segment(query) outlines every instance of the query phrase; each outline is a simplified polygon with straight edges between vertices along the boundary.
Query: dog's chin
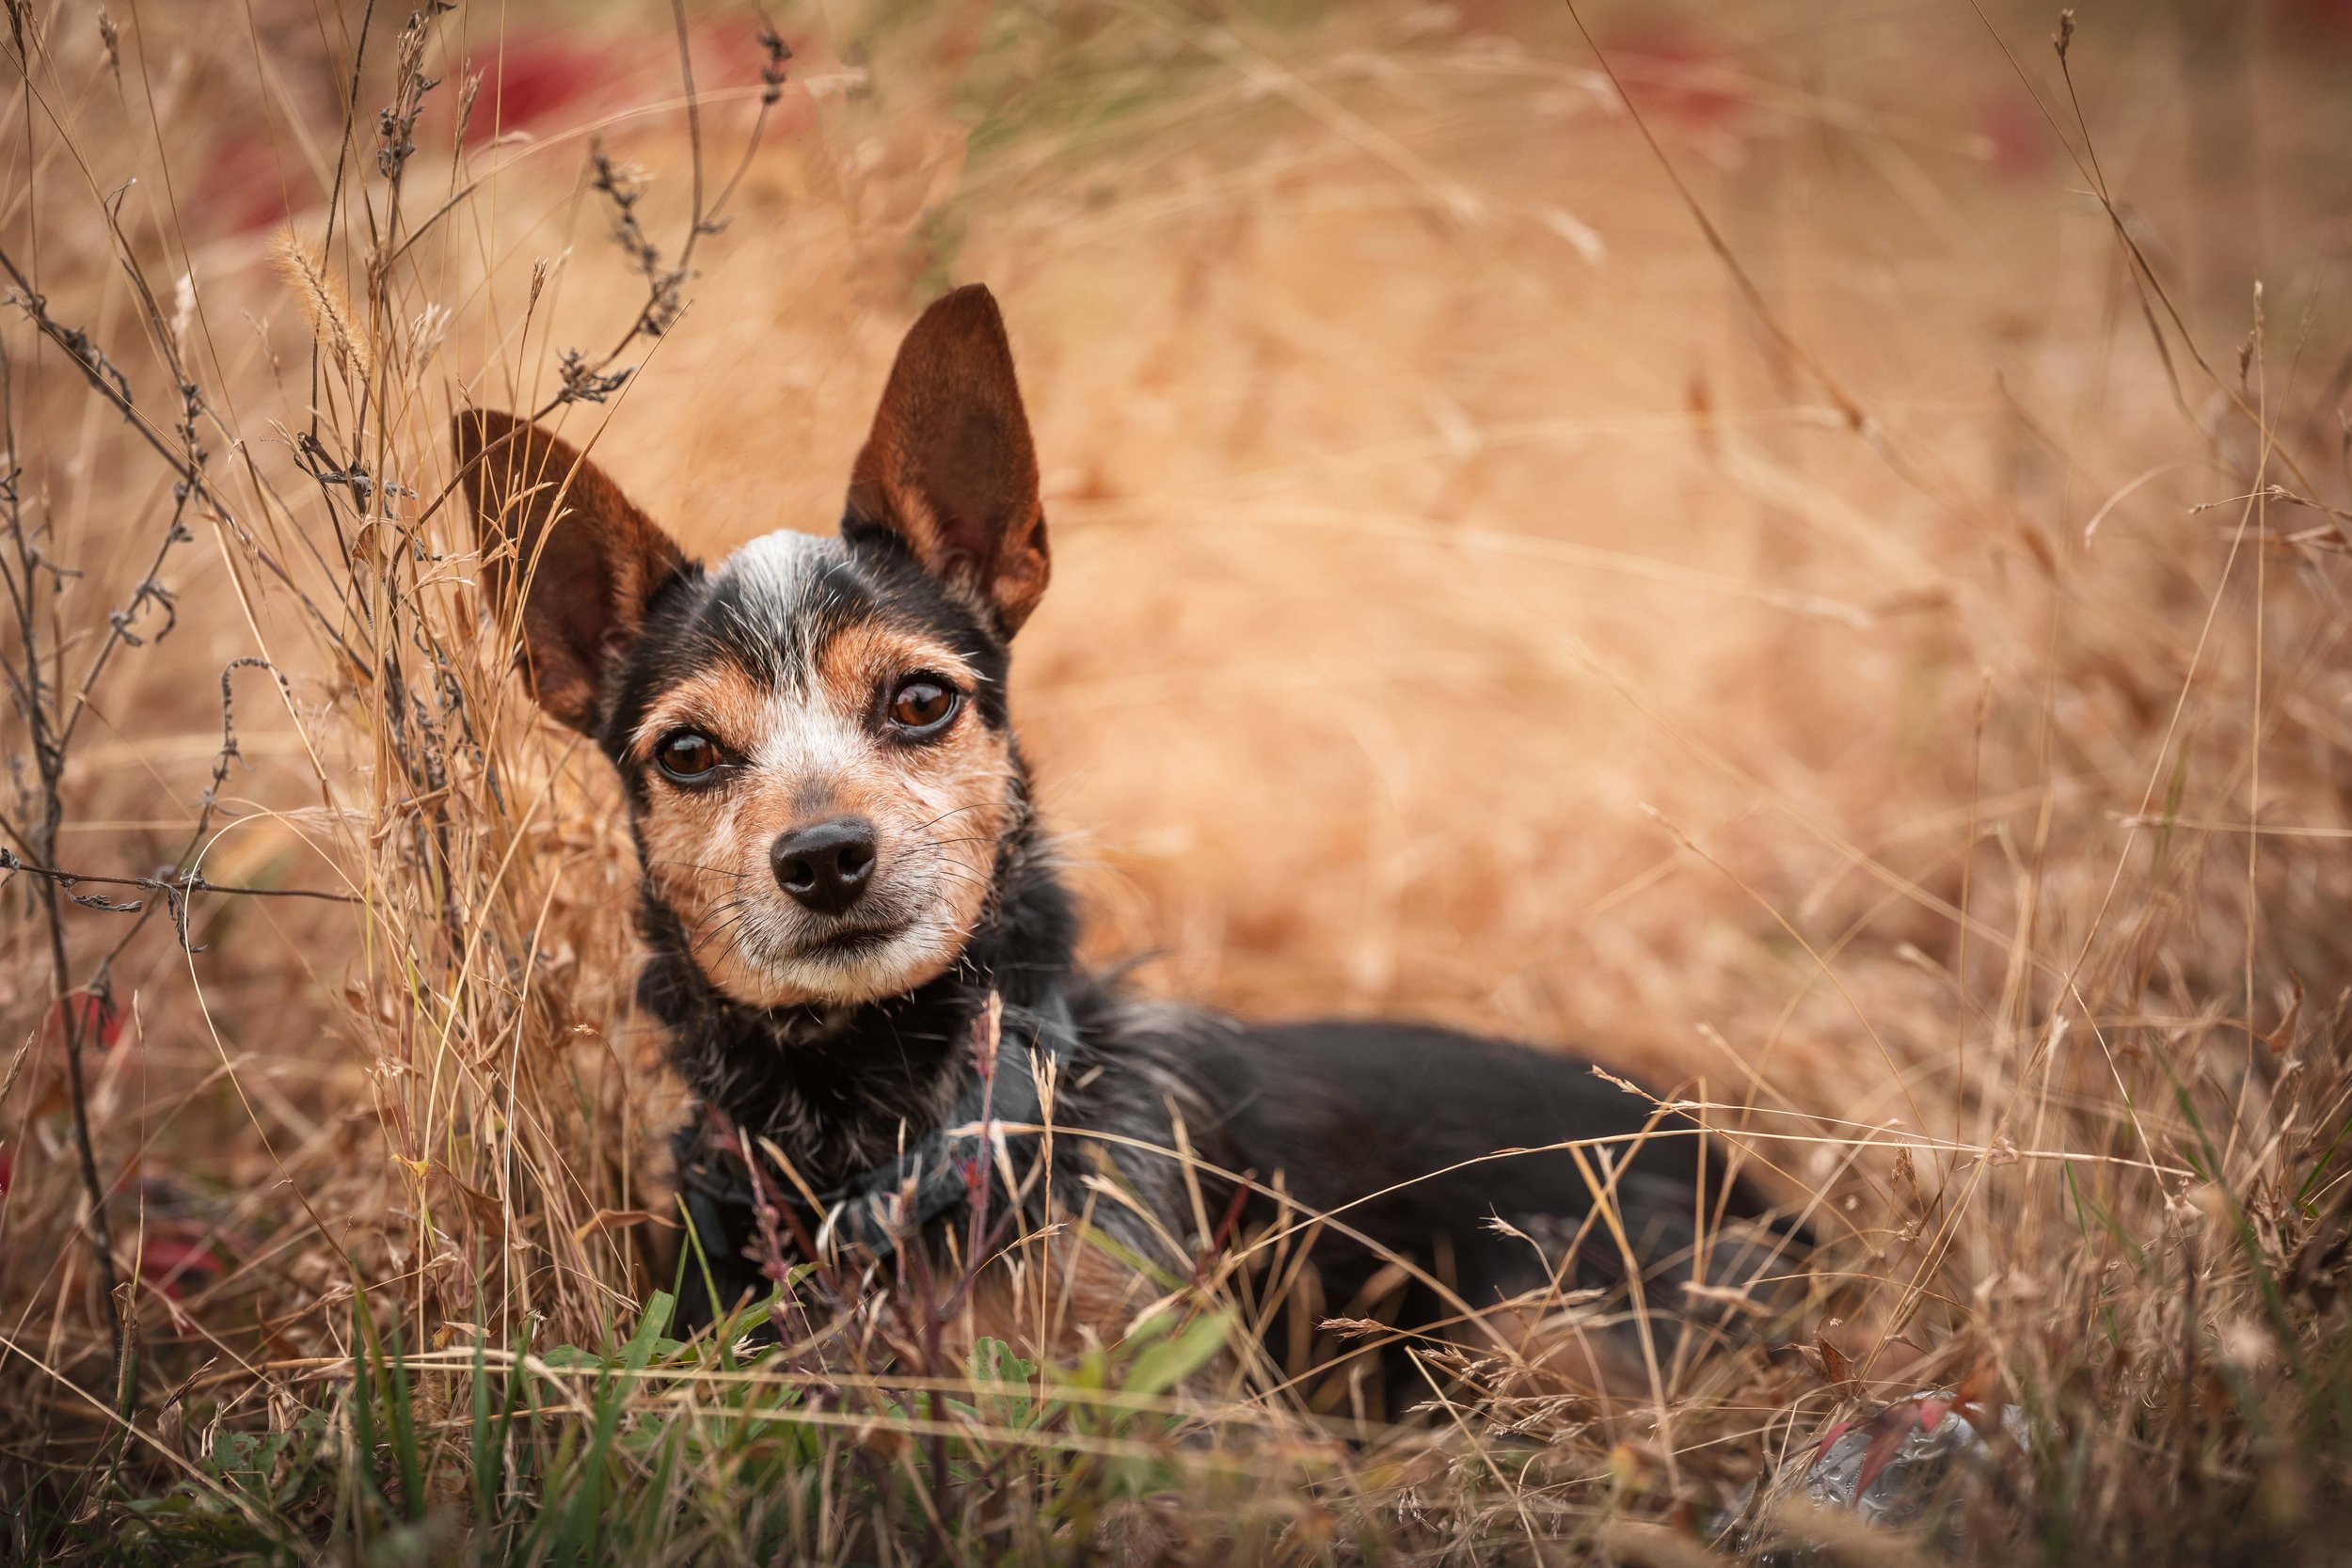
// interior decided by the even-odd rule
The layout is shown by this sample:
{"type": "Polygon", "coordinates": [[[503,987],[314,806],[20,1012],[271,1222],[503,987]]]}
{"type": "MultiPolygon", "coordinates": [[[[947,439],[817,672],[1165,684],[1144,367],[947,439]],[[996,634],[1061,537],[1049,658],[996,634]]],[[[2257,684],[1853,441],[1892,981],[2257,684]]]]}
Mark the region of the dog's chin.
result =
{"type": "Polygon", "coordinates": [[[744,977],[765,994],[742,998],[771,1006],[782,1004],[856,1005],[908,992],[942,974],[955,958],[961,943],[943,940],[937,928],[915,922],[895,926],[876,927],[847,924],[767,956],[744,977]]]}

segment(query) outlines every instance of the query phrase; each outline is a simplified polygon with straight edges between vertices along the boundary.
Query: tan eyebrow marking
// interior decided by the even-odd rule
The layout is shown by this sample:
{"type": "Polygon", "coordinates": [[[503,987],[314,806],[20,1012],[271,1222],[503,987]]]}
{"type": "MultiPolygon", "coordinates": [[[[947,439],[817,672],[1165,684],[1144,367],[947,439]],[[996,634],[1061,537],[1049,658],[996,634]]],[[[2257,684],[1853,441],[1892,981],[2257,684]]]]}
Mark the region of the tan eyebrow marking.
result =
{"type": "Polygon", "coordinates": [[[661,736],[684,726],[706,730],[727,750],[742,754],[755,748],[763,723],[763,691],[750,674],[727,665],[695,674],[662,693],[631,734],[627,751],[633,760],[643,761],[661,736]]]}
{"type": "Polygon", "coordinates": [[[961,654],[937,641],[878,624],[868,623],[840,629],[827,642],[818,661],[817,678],[843,712],[863,712],[875,684],[888,674],[926,671],[946,676],[967,689],[979,685],[978,677],[961,654]]]}

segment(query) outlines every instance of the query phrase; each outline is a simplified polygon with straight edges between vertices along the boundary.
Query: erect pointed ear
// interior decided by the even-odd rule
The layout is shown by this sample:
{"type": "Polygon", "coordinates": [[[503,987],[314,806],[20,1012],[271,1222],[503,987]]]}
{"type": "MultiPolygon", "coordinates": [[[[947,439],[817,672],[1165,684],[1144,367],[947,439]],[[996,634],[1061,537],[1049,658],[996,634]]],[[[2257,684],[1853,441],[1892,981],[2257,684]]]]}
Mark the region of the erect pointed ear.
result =
{"type": "Polygon", "coordinates": [[[501,627],[519,633],[535,695],[549,714],[594,736],[599,726],[607,683],[633,648],[650,598],[685,562],[677,546],[579,451],[529,422],[498,411],[467,410],[453,420],[453,446],[467,495],[474,509],[483,588],[501,627]]]}
{"type": "Polygon", "coordinates": [[[952,291],[927,309],[900,346],[869,436],[853,469],[848,507],[849,518],[894,532],[932,578],[966,598],[1009,639],[1031,614],[1048,584],[1050,561],[1036,457],[1001,314],[987,288],[976,284],[952,291]]]}

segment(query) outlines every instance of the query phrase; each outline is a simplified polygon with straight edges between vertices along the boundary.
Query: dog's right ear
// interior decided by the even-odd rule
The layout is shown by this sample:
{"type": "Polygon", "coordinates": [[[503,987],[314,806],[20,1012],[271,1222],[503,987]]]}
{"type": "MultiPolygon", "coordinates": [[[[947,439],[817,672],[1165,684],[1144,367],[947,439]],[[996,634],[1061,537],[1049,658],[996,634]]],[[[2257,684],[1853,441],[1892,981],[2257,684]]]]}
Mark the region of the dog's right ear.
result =
{"type": "Polygon", "coordinates": [[[865,446],[854,465],[847,509],[849,523],[878,527],[895,535],[926,572],[985,615],[1009,640],[1036,607],[1050,578],[1050,557],[1035,453],[1002,315],[987,288],[974,283],[950,292],[930,305],[903,340],[865,446]]]}
{"type": "Polygon", "coordinates": [[[526,420],[490,410],[466,410],[453,420],[453,448],[474,515],[484,592],[502,628],[521,633],[521,650],[535,694],[548,714],[593,736],[598,731],[608,682],[634,647],[650,598],[686,562],[678,546],[581,452],[526,420]]]}

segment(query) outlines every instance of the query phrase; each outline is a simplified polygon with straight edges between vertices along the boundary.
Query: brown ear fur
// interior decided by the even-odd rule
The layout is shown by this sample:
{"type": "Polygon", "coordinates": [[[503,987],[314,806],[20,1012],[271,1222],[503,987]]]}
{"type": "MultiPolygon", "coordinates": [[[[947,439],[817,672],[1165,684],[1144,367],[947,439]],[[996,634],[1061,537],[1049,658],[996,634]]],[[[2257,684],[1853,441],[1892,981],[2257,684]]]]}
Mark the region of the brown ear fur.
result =
{"type": "Polygon", "coordinates": [[[930,305],[908,334],[897,357],[870,433],[853,470],[849,503],[850,515],[893,531],[934,578],[975,596],[1004,636],[1010,637],[1035,610],[1050,578],[1050,559],[1035,453],[1001,314],[986,287],[975,284],[955,290],[930,305]]]}
{"type": "Polygon", "coordinates": [[[685,561],[678,546],[580,451],[534,425],[505,413],[468,409],[453,420],[453,447],[475,516],[483,588],[502,627],[520,630],[534,692],[547,712],[591,736],[597,730],[605,680],[634,644],[649,597],[685,561]]]}

